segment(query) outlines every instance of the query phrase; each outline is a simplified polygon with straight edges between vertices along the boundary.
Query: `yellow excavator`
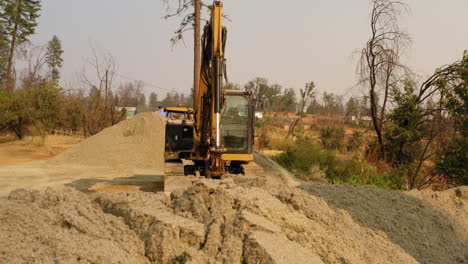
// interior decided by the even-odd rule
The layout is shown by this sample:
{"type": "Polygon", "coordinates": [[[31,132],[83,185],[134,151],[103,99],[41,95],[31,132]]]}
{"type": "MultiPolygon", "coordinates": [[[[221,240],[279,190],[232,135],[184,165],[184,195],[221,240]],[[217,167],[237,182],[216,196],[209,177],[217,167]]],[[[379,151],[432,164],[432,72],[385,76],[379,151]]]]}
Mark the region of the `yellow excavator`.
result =
{"type": "Polygon", "coordinates": [[[235,174],[244,174],[243,165],[253,161],[254,121],[254,106],[251,92],[239,90],[226,90],[224,81],[226,76],[226,69],[225,50],[227,31],[222,24],[222,13],[223,3],[219,1],[213,2],[211,18],[205,26],[202,38],[202,60],[199,90],[195,95],[194,99],[193,120],[185,120],[179,123],[169,122],[166,126],[166,146],[165,153],[167,158],[192,160],[193,164],[184,165],[184,175],[203,175],[209,178],[219,178],[226,173],[235,174]]]}

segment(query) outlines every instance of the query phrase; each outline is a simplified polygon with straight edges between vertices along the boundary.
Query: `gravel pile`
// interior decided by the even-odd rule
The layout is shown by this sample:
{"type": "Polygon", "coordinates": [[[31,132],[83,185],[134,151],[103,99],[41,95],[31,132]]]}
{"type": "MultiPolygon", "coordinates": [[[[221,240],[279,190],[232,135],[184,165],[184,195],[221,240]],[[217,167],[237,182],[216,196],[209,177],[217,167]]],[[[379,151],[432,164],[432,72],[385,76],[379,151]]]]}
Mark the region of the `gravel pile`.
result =
{"type": "Polygon", "coordinates": [[[108,128],[107,128],[61,154],[48,161],[50,165],[66,166],[70,165],[72,166],[81,165],[93,167],[100,167],[130,169],[145,169],[147,168],[159,170],[163,174],[164,166],[164,154],[165,126],[166,122],[165,118],[158,114],[152,113],[142,113],[108,128]]]}

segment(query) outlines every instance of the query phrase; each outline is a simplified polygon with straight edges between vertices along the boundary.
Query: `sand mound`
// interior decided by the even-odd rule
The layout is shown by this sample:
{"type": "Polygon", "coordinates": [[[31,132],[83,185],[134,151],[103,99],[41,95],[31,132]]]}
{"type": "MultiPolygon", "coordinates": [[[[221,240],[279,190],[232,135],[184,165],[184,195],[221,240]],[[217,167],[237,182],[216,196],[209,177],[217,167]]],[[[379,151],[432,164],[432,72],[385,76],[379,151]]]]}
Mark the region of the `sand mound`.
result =
{"type": "MultiPolygon", "coordinates": [[[[252,184],[245,180],[235,181],[231,179],[219,182],[201,181],[185,192],[173,193],[171,199],[160,196],[149,196],[141,194],[102,195],[97,200],[106,212],[119,216],[136,232],[145,243],[149,260],[158,263],[170,263],[176,259],[196,263],[320,263],[433,263],[467,263],[468,259],[466,243],[459,238],[452,222],[423,201],[410,197],[406,201],[403,193],[395,196],[404,201],[392,206],[369,213],[369,222],[377,222],[376,226],[363,224],[354,214],[361,210],[352,207],[348,210],[342,210],[327,202],[326,198],[309,194],[296,188],[283,187],[279,193],[274,194],[256,186],[258,181],[252,184]],[[409,219],[394,218],[388,214],[395,210],[399,207],[402,216],[409,219]],[[422,222],[415,230],[408,230],[407,226],[415,220],[422,222]],[[385,222],[389,226],[402,227],[384,229],[385,222]],[[375,219],[378,213],[383,220],[375,219]]],[[[394,193],[388,194],[383,190],[374,194],[392,197],[394,193]]],[[[345,186],[352,191],[353,186],[345,186]]],[[[369,200],[378,199],[378,195],[369,200]]],[[[355,196],[361,193],[355,191],[355,196]]]]}
{"type": "MultiPolygon", "coordinates": [[[[444,192],[420,191],[413,191],[409,193],[383,190],[374,186],[326,185],[308,185],[301,187],[313,196],[306,199],[318,198],[322,200],[335,210],[344,212],[351,217],[353,221],[369,230],[374,230],[384,235],[388,241],[398,246],[419,262],[424,263],[468,263],[468,210],[466,197],[468,193],[467,187],[459,188],[465,197],[458,197],[455,190],[448,190],[444,192]]],[[[298,200],[292,200],[293,204],[301,210],[307,210],[316,215],[316,208],[311,207],[310,201],[298,200]]]]}
{"type": "Polygon", "coordinates": [[[71,189],[64,192],[59,192],[49,189],[43,192],[19,190],[11,192],[8,199],[0,200],[0,263],[148,263],[144,255],[144,245],[134,232],[115,216],[104,214],[96,204],[90,201],[87,196],[71,189]]]}
{"type": "Polygon", "coordinates": [[[47,162],[51,165],[71,166],[76,165],[82,165],[96,167],[102,167],[132,169],[146,169],[144,168],[156,169],[163,173],[164,162],[165,118],[160,115],[152,113],[141,113],[133,118],[123,121],[111,127],[107,128],[47,162]]]}
{"type": "Polygon", "coordinates": [[[96,200],[106,212],[122,217],[129,227],[133,229],[146,244],[146,254],[151,262],[160,263],[324,263],[313,252],[304,248],[298,243],[289,240],[280,227],[263,216],[254,213],[257,200],[237,195],[243,191],[251,194],[260,192],[268,196],[262,189],[240,187],[231,180],[221,182],[205,181],[199,182],[185,192],[173,193],[170,199],[160,195],[125,194],[115,195],[103,194],[96,200]]]}
{"type": "Polygon", "coordinates": [[[417,197],[427,196],[427,192],[415,192],[410,194],[399,192],[390,192],[373,187],[335,186],[317,185],[303,187],[307,192],[294,187],[279,186],[275,192],[271,190],[268,182],[255,177],[242,176],[219,181],[201,180],[185,191],[175,191],[169,197],[161,193],[99,193],[89,197],[72,190],[56,191],[49,189],[43,192],[19,190],[12,192],[7,200],[0,200],[0,261],[22,263],[34,260],[47,262],[87,263],[91,262],[124,263],[363,263],[468,263],[468,247],[464,225],[456,218],[466,219],[466,187],[458,191],[451,190],[436,194],[444,199],[431,198],[431,203],[417,197]],[[431,205],[448,201],[454,204],[454,209],[444,207],[448,213],[431,205]]]}

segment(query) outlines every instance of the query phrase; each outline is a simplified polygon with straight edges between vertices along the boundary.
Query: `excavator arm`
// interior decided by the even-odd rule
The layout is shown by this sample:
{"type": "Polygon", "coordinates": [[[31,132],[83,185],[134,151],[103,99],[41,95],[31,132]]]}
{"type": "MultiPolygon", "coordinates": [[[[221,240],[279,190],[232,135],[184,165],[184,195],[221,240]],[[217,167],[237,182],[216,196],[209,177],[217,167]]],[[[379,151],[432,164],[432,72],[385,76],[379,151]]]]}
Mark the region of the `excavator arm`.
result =
{"type": "Polygon", "coordinates": [[[252,148],[253,144],[253,111],[251,94],[243,91],[228,91],[224,89],[223,81],[226,73],[225,49],[227,34],[227,29],[222,25],[223,16],[222,9],[224,4],[220,1],[214,1],[210,21],[205,25],[202,40],[202,63],[199,89],[194,100],[195,121],[194,128],[194,151],[191,155],[195,165],[193,170],[200,171],[208,177],[216,178],[220,177],[227,171],[233,173],[243,173],[241,164],[253,160],[252,148]]]}

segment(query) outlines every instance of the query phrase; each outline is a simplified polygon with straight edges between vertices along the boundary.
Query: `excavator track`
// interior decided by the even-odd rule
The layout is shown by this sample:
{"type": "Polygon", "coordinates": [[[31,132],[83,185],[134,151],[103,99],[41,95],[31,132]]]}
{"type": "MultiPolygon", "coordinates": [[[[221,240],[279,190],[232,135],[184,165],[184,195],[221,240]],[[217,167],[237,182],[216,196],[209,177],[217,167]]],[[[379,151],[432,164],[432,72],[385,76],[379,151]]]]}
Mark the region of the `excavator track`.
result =
{"type": "MultiPolygon", "coordinates": [[[[181,161],[166,161],[165,165],[164,184],[164,192],[169,193],[177,189],[184,189],[188,188],[192,186],[193,182],[205,178],[204,176],[188,175],[184,175],[184,166],[191,162],[183,160],[181,161]]],[[[245,175],[254,176],[262,176],[264,172],[263,168],[254,162],[250,162],[247,164],[243,164],[244,172],[245,175]]],[[[243,177],[240,174],[239,177],[243,177]]]]}

